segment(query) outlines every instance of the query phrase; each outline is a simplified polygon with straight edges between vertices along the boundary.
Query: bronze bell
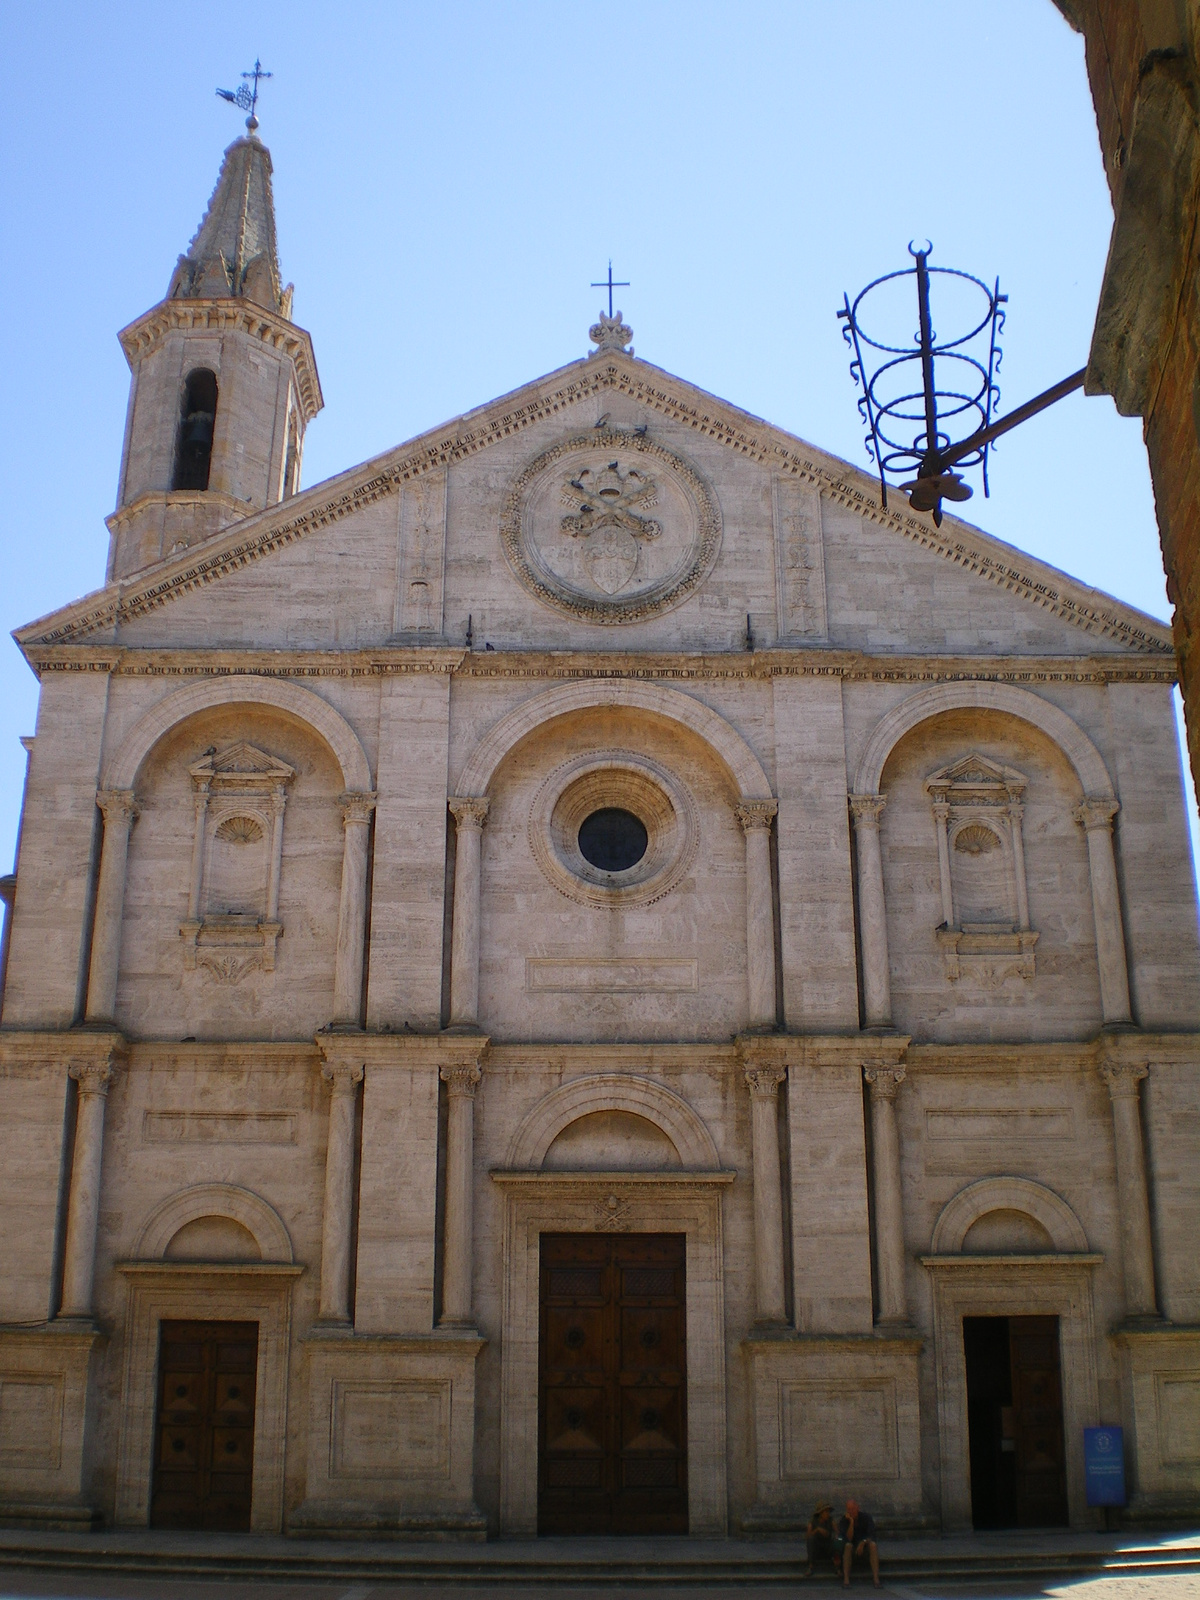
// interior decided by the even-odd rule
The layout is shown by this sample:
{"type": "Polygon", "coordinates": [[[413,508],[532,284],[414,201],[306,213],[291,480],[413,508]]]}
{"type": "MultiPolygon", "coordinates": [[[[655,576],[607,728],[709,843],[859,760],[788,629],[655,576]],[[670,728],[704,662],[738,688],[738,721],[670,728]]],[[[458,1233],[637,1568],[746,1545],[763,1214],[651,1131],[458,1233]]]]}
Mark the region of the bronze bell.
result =
{"type": "Polygon", "coordinates": [[[201,447],[207,449],[212,443],[214,417],[212,412],[198,410],[189,413],[185,424],[185,443],[192,448],[201,447]]]}

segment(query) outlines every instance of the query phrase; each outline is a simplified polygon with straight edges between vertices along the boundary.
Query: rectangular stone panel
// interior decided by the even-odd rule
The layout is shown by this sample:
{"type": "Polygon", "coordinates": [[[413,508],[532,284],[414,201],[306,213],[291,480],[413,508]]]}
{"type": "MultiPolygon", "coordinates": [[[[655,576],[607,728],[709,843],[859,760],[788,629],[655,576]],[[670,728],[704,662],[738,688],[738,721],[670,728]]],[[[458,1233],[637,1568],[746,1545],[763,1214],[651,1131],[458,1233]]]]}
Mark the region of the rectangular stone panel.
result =
{"type": "Polygon", "coordinates": [[[425,1382],[381,1382],[365,1380],[335,1379],[333,1385],[333,1424],[331,1444],[330,1478],[337,1479],[374,1479],[448,1478],[450,1470],[450,1380],[425,1382]]]}
{"type": "Polygon", "coordinates": [[[296,1143],[296,1117],[290,1113],[207,1113],[165,1110],[159,1111],[147,1110],[143,1115],[142,1142],[153,1144],[229,1143],[242,1144],[291,1145],[296,1143]]]}
{"type": "Polygon", "coordinates": [[[1156,1375],[1156,1395],[1158,1411],[1161,1461],[1164,1466],[1197,1466],[1200,1462],[1200,1371],[1156,1375]]]}
{"type": "Polygon", "coordinates": [[[1031,1140],[1069,1140],[1075,1136],[1072,1112],[1068,1109],[1030,1108],[1022,1110],[980,1110],[958,1111],[926,1110],[926,1136],[930,1141],[958,1143],[965,1141],[976,1141],[990,1144],[1031,1140]]]}
{"type": "Polygon", "coordinates": [[[781,1476],[785,1479],[844,1478],[893,1479],[898,1475],[899,1463],[895,1384],[889,1379],[876,1383],[850,1383],[797,1382],[780,1384],[781,1476]]]}
{"type": "Polygon", "coordinates": [[[639,957],[627,958],[553,958],[527,957],[526,962],[526,989],[534,993],[698,993],[698,961],[694,958],[639,957]]]}
{"type": "Polygon", "coordinates": [[[60,1465],[63,1406],[63,1382],[61,1378],[19,1373],[0,1373],[0,1466],[42,1469],[55,1469],[60,1465]]]}

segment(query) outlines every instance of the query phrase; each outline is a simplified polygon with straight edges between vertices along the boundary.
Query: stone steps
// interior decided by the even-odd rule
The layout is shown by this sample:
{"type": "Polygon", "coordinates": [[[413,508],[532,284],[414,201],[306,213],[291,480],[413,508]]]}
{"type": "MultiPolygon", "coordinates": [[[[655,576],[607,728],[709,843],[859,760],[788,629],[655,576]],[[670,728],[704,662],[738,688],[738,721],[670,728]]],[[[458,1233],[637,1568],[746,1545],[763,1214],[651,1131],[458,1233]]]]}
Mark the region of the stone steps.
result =
{"type": "MultiPolygon", "coordinates": [[[[586,1585],[638,1584],[643,1585],[796,1584],[804,1567],[803,1550],[791,1541],[749,1542],[676,1538],[497,1541],[487,1544],[301,1538],[124,1530],[87,1533],[0,1529],[0,1568],[220,1579],[354,1579],[388,1582],[586,1585]]],[[[1043,1578],[1200,1572],[1200,1531],[1159,1537],[1089,1534],[998,1534],[886,1542],[881,1553],[885,1581],[1043,1578]]]]}

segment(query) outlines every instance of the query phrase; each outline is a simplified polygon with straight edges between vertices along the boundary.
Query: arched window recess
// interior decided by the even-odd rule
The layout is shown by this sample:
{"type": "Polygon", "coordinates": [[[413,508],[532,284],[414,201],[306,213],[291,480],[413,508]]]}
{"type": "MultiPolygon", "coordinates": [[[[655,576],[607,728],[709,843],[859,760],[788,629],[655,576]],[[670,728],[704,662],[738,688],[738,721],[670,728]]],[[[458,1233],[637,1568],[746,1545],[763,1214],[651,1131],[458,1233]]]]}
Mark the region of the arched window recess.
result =
{"type": "Polygon", "coordinates": [[[176,449],[172,489],[178,491],[206,491],[209,485],[218,391],[216,375],[208,368],[196,368],[188,376],[184,388],[176,449]]]}

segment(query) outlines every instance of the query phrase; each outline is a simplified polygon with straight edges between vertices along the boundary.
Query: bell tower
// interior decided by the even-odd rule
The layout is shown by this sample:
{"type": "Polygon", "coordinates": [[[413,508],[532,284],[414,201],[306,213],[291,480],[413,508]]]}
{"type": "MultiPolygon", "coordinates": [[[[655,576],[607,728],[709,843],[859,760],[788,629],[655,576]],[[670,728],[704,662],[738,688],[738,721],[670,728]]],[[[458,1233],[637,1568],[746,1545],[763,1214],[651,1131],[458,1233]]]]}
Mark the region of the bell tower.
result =
{"type": "Polygon", "coordinates": [[[257,118],[247,118],[248,133],[228,146],[209,207],[186,254],[180,257],[164,300],[122,331],[119,336],[132,373],[116,511],[106,520],[111,534],[107,579],[123,579],[294,493],[298,489],[304,431],[323,403],[310,336],[291,321],[292,286],[280,286],[269,151],[257,136],[257,118]]]}

